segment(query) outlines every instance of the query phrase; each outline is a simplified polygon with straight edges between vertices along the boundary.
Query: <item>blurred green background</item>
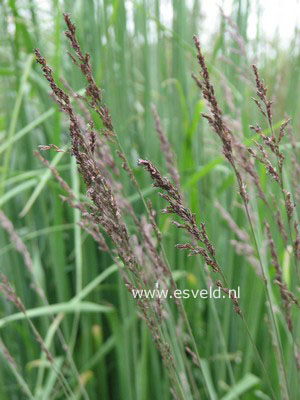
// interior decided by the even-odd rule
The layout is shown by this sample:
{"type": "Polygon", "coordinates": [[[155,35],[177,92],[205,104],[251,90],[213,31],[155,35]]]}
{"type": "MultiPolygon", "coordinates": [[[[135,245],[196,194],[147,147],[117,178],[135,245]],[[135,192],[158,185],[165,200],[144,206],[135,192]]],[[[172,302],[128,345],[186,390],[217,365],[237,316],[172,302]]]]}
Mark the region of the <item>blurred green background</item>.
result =
{"type": "MultiPolygon", "coordinates": [[[[256,62],[274,101],[274,123],[281,124],[286,112],[292,119],[291,125],[299,142],[299,96],[300,39],[297,27],[289,40],[279,41],[279,32],[271,37],[265,35],[265,22],[251,0],[231,0],[229,20],[216,13],[214,20],[206,20],[206,1],[171,1],[49,0],[44,2],[32,0],[2,0],[0,18],[1,43],[0,144],[0,205],[27,246],[33,261],[35,277],[45,290],[50,305],[62,304],[66,313],[61,324],[66,341],[74,345],[73,358],[91,399],[170,399],[168,381],[147,329],[138,317],[135,306],[114,267],[110,270],[106,278],[82,299],[82,310],[69,302],[90,283],[96,281],[113,262],[108,255],[100,252],[93,241],[78,226],[79,214],[63,203],[59,197],[62,191],[46,169],[32,156],[38,145],[52,143],[61,147],[69,143],[67,122],[49,95],[49,88],[34,60],[33,49],[38,46],[52,68],[56,79],[63,76],[76,92],[84,87],[83,79],[66,54],[68,45],[63,33],[65,29],[62,12],[69,12],[76,25],[80,44],[90,54],[95,78],[103,90],[103,96],[110,110],[116,131],[131,164],[135,166],[139,157],[151,159],[165,174],[165,164],[153,123],[151,104],[156,104],[165,131],[176,155],[182,184],[189,206],[205,223],[226,273],[233,287],[241,286],[241,305],[275,387],[279,393],[276,360],[266,325],[262,284],[246,257],[237,255],[229,241],[235,237],[213,204],[217,200],[226,208],[241,227],[246,224],[243,213],[237,205],[239,200],[233,173],[221,155],[219,142],[201,116],[206,107],[190,74],[198,72],[192,35],[199,35],[221,106],[235,134],[243,141],[252,137],[248,125],[260,122],[266,127],[250,98],[255,95],[251,65],[256,62]],[[104,313],[92,307],[98,304],[112,304],[113,311],[104,313]],[[249,25],[254,24],[255,35],[249,38],[249,25]]],[[[268,390],[252,347],[229,301],[216,302],[221,326],[216,325],[214,311],[209,301],[189,300],[184,302],[215,399],[234,399],[239,392],[241,399],[268,399],[268,390]],[[226,364],[229,360],[232,365],[238,392],[226,373],[226,364]],[[227,354],[222,353],[222,343],[226,343],[227,354]]],[[[5,320],[6,315],[17,313],[13,306],[1,300],[0,336],[20,366],[22,374],[37,399],[65,398],[57,388],[55,374],[41,360],[41,351],[24,320],[15,321],[5,320]]],[[[179,232],[170,223],[170,218],[157,213],[157,221],[163,233],[169,260],[180,288],[203,288],[203,262],[174,250],[174,245],[182,240],[179,232]]],[[[21,255],[16,252],[6,232],[0,231],[1,272],[5,273],[28,309],[33,310],[42,306],[30,286],[30,280],[21,255]]],[[[67,154],[50,152],[44,155],[55,163],[58,170],[77,193],[80,185],[75,164],[67,154]]],[[[0,370],[0,399],[23,399],[21,389],[2,358],[0,370]]],[[[48,339],[59,366],[65,354],[56,339],[51,338],[50,322],[45,316],[47,309],[43,308],[34,321],[44,339],[48,339]]],[[[162,205],[144,172],[135,168],[137,178],[146,195],[150,196],[156,209],[162,205]]],[[[137,213],[143,213],[143,207],[133,187],[123,179],[129,199],[137,213]]],[[[291,385],[296,396],[291,355],[288,350],[288,340],[283,331],[283,344],[291,385]]],[[[257,234],[262,235],[263,208],[253,198],[252,205],[258,215],[257,234]]],[[[282,245],[279,252],[285,263],[285,276],[288,283],[291,279],[286,250],[282,245]]],[[[265,173],[261,170],[262,189],[269,190],[265,173]]],[[[70,383],[78,393],[77,384],[70,372],[70,383]]],[[[95,119],[96,128],[101,123],[95,119]]]]}

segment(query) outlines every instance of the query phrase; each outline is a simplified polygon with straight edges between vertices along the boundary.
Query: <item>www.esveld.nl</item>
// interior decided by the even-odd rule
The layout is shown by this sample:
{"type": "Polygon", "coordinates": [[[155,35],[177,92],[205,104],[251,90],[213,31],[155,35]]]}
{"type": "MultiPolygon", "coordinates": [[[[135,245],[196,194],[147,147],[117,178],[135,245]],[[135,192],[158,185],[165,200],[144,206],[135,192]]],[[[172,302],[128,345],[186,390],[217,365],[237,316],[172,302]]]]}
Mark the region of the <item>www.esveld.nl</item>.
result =
{"type": "Polygon", "coordinates": [[[174,290],[162,289],[154,288],[156,289],[132,289],[131,291],[133,298],[143,298],[152,299],[157,298],[161,299],[172,298],[181,299],[198,298],[202,299],[215,298],[213,299],[230,298],[235,297],[236,299],[240,298],[240,286],[236,289],[231,289],[225,294],[221,291],[221,287],[215,288],[211,286],[207,289],[182,289],[184,290],[178,289],[174,290]]]}

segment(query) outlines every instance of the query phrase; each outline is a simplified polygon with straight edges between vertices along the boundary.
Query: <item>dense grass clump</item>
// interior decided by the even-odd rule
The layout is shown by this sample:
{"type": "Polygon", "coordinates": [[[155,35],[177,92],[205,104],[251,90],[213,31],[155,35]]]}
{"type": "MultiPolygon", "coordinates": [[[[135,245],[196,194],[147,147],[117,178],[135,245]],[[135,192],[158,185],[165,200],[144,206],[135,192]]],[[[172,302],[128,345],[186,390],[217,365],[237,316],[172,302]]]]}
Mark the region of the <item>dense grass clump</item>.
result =
{"type": "Polygon", "coordinates": [[[0,70],[7,90],[1,97],[4,113],[1,117],[0,153],[2,158],[0,187],[1,263],[0,287],[2,315],[0,321],[0,398],[63,399],[254,399],[295,399],[299,390],[300,357],[299,341],[300,230],[299,226],[300,174],[297,102],[299,97],[297,89],[299,59],[296,46],[291,46],[288,63],[284,49],[272,43],[270,55],[262,56],[260,48],[266,41],[258,35],[255,44],[247,39],[248,8],[237,2],[230,17],[221,12],[221,30],[211,40],[210,52],[202,49],[199,29],[201,17],[198,1],[191,10],[181,2],[173,2],[172,30],[164,26],[161,3],[134,3],[133,18],[129,16],[130,2],[77,2],[75,6],[55,1],[47,15],[30,0],[19,7],[12,1],[2,5],[4,67],[0,70]],[[66,27],[65,38],[61,37],[63,23],[66,27]],[[219,298],[209,297],[212,292],[219,292],[219,298]]]}

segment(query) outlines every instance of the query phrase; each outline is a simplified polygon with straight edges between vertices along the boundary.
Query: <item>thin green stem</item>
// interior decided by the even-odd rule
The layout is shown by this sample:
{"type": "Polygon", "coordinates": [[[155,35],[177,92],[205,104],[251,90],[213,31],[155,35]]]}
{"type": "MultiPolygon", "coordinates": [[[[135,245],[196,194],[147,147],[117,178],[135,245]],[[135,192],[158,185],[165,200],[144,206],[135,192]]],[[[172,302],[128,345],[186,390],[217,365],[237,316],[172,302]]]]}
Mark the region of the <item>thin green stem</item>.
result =
{"type": "MultiPolygon", "coordinates": [[[[276,396],[270,380],[269,375],[266,369],[259,352],[251,333],[245,318],[241,310],[240,311],[239,315],[245,327],[248,336],[255,350],[258,359],[263,369],[265,375],[267,379],[269,387],[271,391],[273,398],[276,399],[276,396]]],[[[225,284],[228,289],[230,288],[229,283],[224,273],[219,266],[219,272],[225,284]]],[[[217,262],[216,258],[214,256],[214,261],[219,265],[217,262]]]]}
{"type": "Polygon", "coordinates": [[[266,277],[257,241],[252,221],[247,203],[243,201],[247,217],[250,227],[256,250],[258,257],[263,280],[264,282],[264,286],[267,299],[269,307],[268,308],[270,316],[271,324],[272,324],[275,335],[276,344],[279,350],[279,356],[281,367],[282,372],[283,370],[285,388],[288,398],[290,397],[289,394],[288,382],[286,372],[285,366],[284,365],[283,352],[280,339],[278,328],[275,317],[271,298],[270,293],[269,285],[269,281],[266,277]]]}

